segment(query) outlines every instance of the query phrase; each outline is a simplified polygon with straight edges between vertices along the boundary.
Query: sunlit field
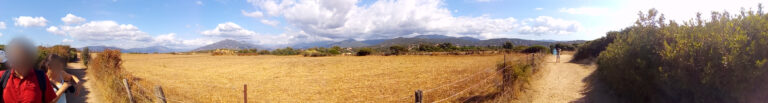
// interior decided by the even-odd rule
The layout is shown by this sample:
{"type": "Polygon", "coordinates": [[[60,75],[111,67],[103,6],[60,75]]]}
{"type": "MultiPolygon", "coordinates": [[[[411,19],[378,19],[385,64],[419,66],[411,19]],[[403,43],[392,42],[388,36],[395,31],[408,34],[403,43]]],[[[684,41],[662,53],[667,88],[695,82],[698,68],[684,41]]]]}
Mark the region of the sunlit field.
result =
{"type": "MultiPolygon", "coordinates": [[[[124,66],[126,71],[143,80],[156,85],[160,85],[165,89],[168,102],[243,102],[243,85],[247,84],[248,101],[255,102],[377,102],[412,102],[414,90],[434,88],[460,80],[476,73],[494,68],[503,59],[503,55],[483,56],[342,56],[320,57],[282,56],[263,55],[259,56],[211,56],[207,54],[185,55],[155,54],[123,54],[124,66]]],[[[461,82],[457,84],[435,90],[431,93],[425,93],[425,101],[432,101],[457,92],[463,88],[467,83],[461,82]]]]}

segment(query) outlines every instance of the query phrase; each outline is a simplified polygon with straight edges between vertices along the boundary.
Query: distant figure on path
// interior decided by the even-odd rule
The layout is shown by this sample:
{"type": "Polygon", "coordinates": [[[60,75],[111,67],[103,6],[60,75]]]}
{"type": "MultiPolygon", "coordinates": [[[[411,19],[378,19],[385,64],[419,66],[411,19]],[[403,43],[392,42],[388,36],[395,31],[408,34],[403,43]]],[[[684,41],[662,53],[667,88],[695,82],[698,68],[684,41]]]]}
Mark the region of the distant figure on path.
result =
{"type": "Polygon", "coordinates": [[[553,51],[553,55],[557,56],[556,57],[556,63],[559,62],[559,56],[558,49],[552,49],[553,51]]]}
{"type": "Polygon", "coordinates": [[[560,59],[560,57],[562,50],[558,48],[557,50],[556,48],[556,51],[560,51],[556,53],[556,58],[557,58],[556,62],[559,63],[560,59]]]}
{"type": "Polygon", "coordinates": [[[54,86],[54,90],[55,90],[58,97],[56,103],[66,103],[66,96],[65,92],[72,93],[76,93],[73,95],[79,95],[79,89],[76,89],[80,82],[79,78],[64,71],[65,66],[66,68],[66,63],[67,59],[63,57],[59,56],[55,54],[49,54],[40,64],[40,68],[47,70],[47,75],[50,77],[49,80],[54,86]]]}

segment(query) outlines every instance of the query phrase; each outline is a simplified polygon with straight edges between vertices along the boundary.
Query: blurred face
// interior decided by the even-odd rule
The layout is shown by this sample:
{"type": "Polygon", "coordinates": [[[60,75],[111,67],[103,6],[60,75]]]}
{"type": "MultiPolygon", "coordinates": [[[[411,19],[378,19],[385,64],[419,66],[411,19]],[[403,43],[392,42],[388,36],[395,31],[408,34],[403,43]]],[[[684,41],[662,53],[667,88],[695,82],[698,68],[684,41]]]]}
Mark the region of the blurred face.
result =
{"type": "Polygon", "coordinates": [[[46,68],[50,71],[52,71],[63,70],[64,64],[65,63],[61,63],[63,62],[58,60],[54,60],[50,62],[47,67],[49,68],[46,68]]]}
{"type": "Polygon", "coordinates": [[[9,61],[11,64],[12,68],[16,69],[25,70],[31,69],[33,65],[30,65],[33,63],[30,63],[31,58],[26,57],[28,54],[29,56],[28,52],[21,48],[17,47],[14,48],[11,48],[9,49],[13,51],[8,51],[8,55],[11,61],[9,61]]]}

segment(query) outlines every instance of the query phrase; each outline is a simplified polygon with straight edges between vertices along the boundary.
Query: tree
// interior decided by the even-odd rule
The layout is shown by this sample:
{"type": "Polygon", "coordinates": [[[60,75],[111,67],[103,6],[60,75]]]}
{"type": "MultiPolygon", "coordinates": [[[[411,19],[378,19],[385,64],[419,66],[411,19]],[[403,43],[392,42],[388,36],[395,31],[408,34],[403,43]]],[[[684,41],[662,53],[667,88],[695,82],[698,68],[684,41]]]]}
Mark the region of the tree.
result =
{"type": "Polygon", "coordinates": [[[510,42],[508,41],[504,43],[503,46],[504,49],[509,49],[507,50],[512,49],[514,48],[514,45],[510,42]]]}
{"type": "Polygon", "coordinates": [[[438,44],[438,47],[443,50],[446,51],[452,51],[457,49],[458,48],[451,43],[441,43],[443,44],[438,44]]]}
{"type": "Polygon", "coordinates": [[[418,48],[418,51],[425,51],[429,52],[436,51],[438,50],[436,49],[440,49],[432,45],[426,44],[420,44],[418,48]]]}
{"type": "Polygon", "coordinates": [[[403,47],[398,45],[394,45],[396,46],[392,46],[388,49],[392,52],[390,53],[394,55],[399,55],[404,53],[408,51],[403,47]]]}
{"type": "Polygon", "coordinates": [[[529,47],[521,52],[525,53],[534,53],[545,52],[549,50],[547,47],[539,45],[536,45],[529,47]]]}
{"type": "Polygon", "coordinates": [[[373,50],[374,49],[368,48],[362,48],[358,50],[356,54],[358,56],[366,56],[372,54],[373,50]]]}
{"type": "Polygon", "coordinates": [[[89,63],[91,56],[90,58],[91,54],[90,56],[90,51],[88,47],[84,47],[81,53],[81,58],[83,62],[83,64],[87,67],[89,63]]]}

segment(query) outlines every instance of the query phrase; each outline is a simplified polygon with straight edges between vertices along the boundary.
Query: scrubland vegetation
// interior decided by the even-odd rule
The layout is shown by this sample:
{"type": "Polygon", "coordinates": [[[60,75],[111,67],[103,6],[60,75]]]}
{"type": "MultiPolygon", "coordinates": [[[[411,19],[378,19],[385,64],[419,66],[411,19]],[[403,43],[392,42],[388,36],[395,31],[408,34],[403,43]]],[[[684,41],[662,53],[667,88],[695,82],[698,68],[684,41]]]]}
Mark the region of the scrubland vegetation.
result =
{"type": "Polygon", "coordinates": [[[763,14],[762,6],[758,6],[758,12],[743,10],[734,14],[726,11],[720,12],[711,12],[711,19],[706,19],[697,13],[697,18],[681,22],[665,20],[664,15],[653,9],[644,13],[640,13],[635,25],[616,32],[609,32],[606,37],[581,45],[577,58],[586,58],[593,57],[598,54],[597,59],[598,68],[596,72],[600,79],[605,81],[610,88],[622,99],[635,102],[755,102],[766,101],[768,86],[768,76],[766,62],[768,58],[768,15],[763,14]]]}

